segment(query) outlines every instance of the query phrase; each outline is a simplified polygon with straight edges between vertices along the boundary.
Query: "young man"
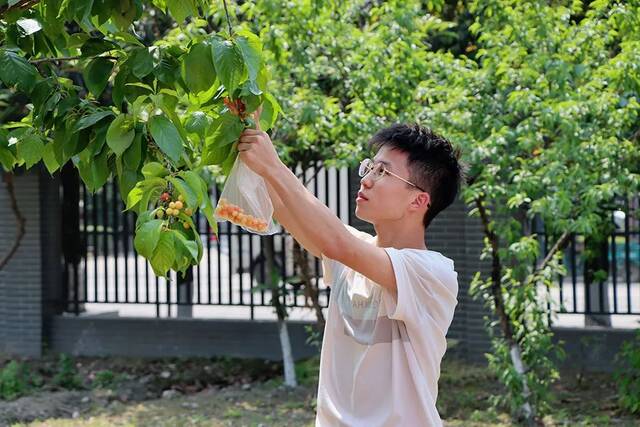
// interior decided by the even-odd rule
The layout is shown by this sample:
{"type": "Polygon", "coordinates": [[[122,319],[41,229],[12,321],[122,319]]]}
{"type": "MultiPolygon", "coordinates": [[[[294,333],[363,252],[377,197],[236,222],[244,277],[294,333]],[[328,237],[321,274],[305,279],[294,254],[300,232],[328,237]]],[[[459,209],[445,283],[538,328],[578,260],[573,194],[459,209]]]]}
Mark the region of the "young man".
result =
{"type": "Polygon", "coordinates": [[[425,246],[425,230],[436,215],[455,201],[464,174],[458,161],[460,153],[445,139],[418,125],[399,125],[380,130],[369,143],[377,152],[373,160],[365,159],[360,166],[361,185],[356,202],[356,216],[374,225],[376,237],[346,225],[304,187],[291,171],[281,162],[268,135],[260,130],[244,130],[238,145],[241,160],[265,179],[274,205],[274,217],[304,247],[315,256],[322,259],[325,283],[332,287],[321,355],[316,426],[442,426],[436,407],[437,389],[441,361],[446,349],[445,336],[452,320],[457,300],[458,283],[453,261],[425,246]]]}

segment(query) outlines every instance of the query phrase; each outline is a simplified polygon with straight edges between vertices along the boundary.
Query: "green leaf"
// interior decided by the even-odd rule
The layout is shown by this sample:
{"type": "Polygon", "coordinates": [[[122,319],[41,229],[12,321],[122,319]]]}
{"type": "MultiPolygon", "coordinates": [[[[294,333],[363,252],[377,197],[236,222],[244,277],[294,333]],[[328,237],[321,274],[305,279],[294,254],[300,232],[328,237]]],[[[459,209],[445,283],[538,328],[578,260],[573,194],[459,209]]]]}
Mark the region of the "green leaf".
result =
{"type": "Polygon", "coordinates": [[[269,93],[264,93],[264,98],[263,109],[260,116],[260,123],[261,129],[266,130],[271,129],[275,123],[278,115],[282,110],[279,104],[273,95],[269,93]]]}
{"type": "Polygon", "coordinates": [[[261,105],[262,101],[262,97],[251,93],[245,96],[241,96],[246,108],[246,113],[248,114],[252,113],[257,110],[257,108],[261,105]]]}
{"type": "Polygon", "coordinates": [[[37,69],[31,64],[27,62],[24,58],[13,51],[4,49],[0,49],[0,79],[8,86],[17,85],[20,90],[26,92],[30,92],[34,85],[38,76],[39,76],[37,69]]]}
{"type": "Polygon", "coordinates": [[[217,235],[218,228],[217,223],[213,215],[214,210],[211,201],[211,199],[208,194],[208,185],[205,180],[201,178],[201,191],[203,195],[202,203],[200,207],[202,212],[205,216],[209,225],[215,234],[217,235]]]}
{"type": "Polygon", "coordinates": [[[259,71],[262,66],[262,44],[259,37],[249,31],[242,30],[237,32],[238,36],[236,39],[236,44],[241,53],[249,73],[249,79],[253,81],[257,79],[259,71]]]}
{"type": "MultiPolygon", "coordinates": [[[[150,92],[150,93],[154,93],[154,91],[152,87],[146,84],[138,82],[134,82],[132,83],[126,83],[125,86],[128,87],[138,87],[146,90],[150,92]]],[[[138,100],[139,99],[135,100],[138,101],[138,100]]]]}
{"type": "Polygon", "coordinates": [[[31,168],[35,164],[42,159],[44,144],[39,136],[31,134],[25,134],[16,145],[17,156],[25,161],[27,169],[31,168]]]}
{"type": "Polygon", "coordinates": [[[182,57],[181,74],[187,86],[191,92],[196,93],[207,91],[213,86],[216,80],[216,71],[214,67],[211,49],[206,43],[199,43],[192,46],[188,53],[182,57]]]}
{"type": "Polygon", "coordinates": [[[154,194],[158,194],[166,187],[167,182],[164,178],[156,177],[151,177],[137,183],[135,187],[129,192],[127,199],[126,210],[130,210],[138,206],[138,211],[142,212],[146,211],[149,201],[154,194]]]}
{"type": "Polygon", "coordinates": [[[182,179],[175,177],[168,177],[167,179],[171,182],[178,191],[184,198],[187,205],[188,206],[193,208],[198,206],[198,199],[197,195],[193,189],[182,179]]]}
{"type": "MultiPolygon", "coordinates": [[[[139,180],[139,175],[136,171],[125,169],[118,175],[118,182],[119,190],[121,198],[125,204],[128,199],[128,195],[136,185],[139,180]]],[[[116,162],[120,162],[122,159],[116,159],[116,162]]]]}
{"type": "Polygon", "coordinates": [[[127,150],[123,153],[122,158],[127,169],[134,171],[136,171],[138,168],[142,159],[142,154],[143,136],[142,132],[137,132],[132,143],[127,150]]]}
{"type": "Polygon", "coordinates": [[[234,115],[229,112],[227,112],[214,122],[215,129],[216,129],[212,136],[213,143],[216,148],[219,148],[237,141],[244,129],[244,125],[241,121],[239,117],[234,115]]]}
{"type": "Polygon", "coordinates": [[[213,123],[213,119],[201,111],[196,111],[189,116],[185,122],[184,126],[186,131],[190,133],[194,133],[200,136],[201,141],[205,139],[210,127],[213,123]]]}
{"type": "Polygon", "coordinates": [[[145,193],[144,187],[139,183],[132,189],[131,189],[127,195],[126,206],[125,210],[130,210],[137,206],[142,199],[142,198],[145,193]]]}
{"type": "Polygon", "coordinates": [[[161,232],[159,240],[153,255],[150,260],[154,272],[157,276],[166,277],[168,271],[173,264],[175,259],[174,246],[174,234],[168,231],[161,232]]]}
{"type": "Polygon", "coordinates": [[[210,40],[213,56],[214,64],[218,77],[226,89],[230,97],[235,90],[244,79],[246,73],[246,69],[241,55],[237,48],[232,41],[222,39],[218,37],[212,37],[210,40]]]}
{"type": "Polygon", "coordinates": [[[170,172],[161,164],[157,162],[150,162],[143,165],[142,172],[145,178],[158,177],[163,177],[168,176],[170,172]]]}
{"type": "Polygon", "coordinates": [[[2,147],[0,147],[0,163],[6,171],[11,171],[13,168],[16,162],[15,156],[13,154],[9,149],[2,147]]]}
{"type": "Polygon", "coordinates": [[[76,132],[94,125],[99,122],[103,119],[108,117],[116,115],[111,111],[98,111],[82,117],[82,118],[77,121],[74,127],[74,131],[76,132]]]}
{"type": "Polygon", "coordinates": [[[134,19],[136,18],[138,11],[134,0],[120,0],[111,8],[111,18],[113,22],[120,30],[124,31],[128,30],[134,19]]]}
{"type": "Polygon", "coordinates": [[[158,146],[169,158],[175,162],[179,160],[184,151],[182,140],[178,131],[173,123],[163,115],[154,115],[149,121],[149,130],[154,140],[158,146]]]}
{"type": "Polygon", "coordinates": [[[237,147],[237,143],[238,142],[234,143],[229,153],[229,154],[225,160],[222,164],[221,167],[223,175],[228,176],[235,162],[238,155],[237,147]]]}
{"type": "Polygon", "coordinates": [[[133,124],[126,115],[122,114],[114,119],[109,126],[106,137],[106,141],[111,150],[119,157],[131,144],[135,136],[135,131],[133,127],[133,124]]]}
{"type": "Polygon", "coordinates": [[[89,158],[85,160],[81,160],[76,163],[80,175],[90,192],[94,193],[106,183],[111,172],[108,162],[108,158],[109,154],[108,150],[104,149],[97,156],[89,158]]]}
{"type": "Polygon", "coordinates": [[[188,16],[197,15],[198,13],[192,0],[166,0],[166,2],[169,12],[174,19],[179,24],[183,23],[188,16]]]}
{"type": "Polygon", "coordinates": [[[145,77],[152,72],[154,67],[153,63],[153,59],[148,49],[146,48],[134,48],[129,55],[129,57],[126,61],[126,64],[130,67],[132,72],[137,78],[141,79],[145,77]]]}
{"type": "Polygon", "coordinates": [[[173,57],[167,54],[163,54],[163,55],[156,67],[154,69],[154,73],[158,81],[167,85],[175,85],[176,80],[179,75],[180,69],[180,63],[173,57]]]}
{"type": "Polygon", "coordinates": [[[54,143],[47,143],[44,147],[42,159],[47,169],[51,175],[60,168],[60,164],[57,162],[54,151],[54,143]]]}
{"type": "MultiPolygon", "coordinates": [[[[204,148],[202,158],[202,163],[206,165],[218,165],[224,162],[224,161],[228,156],[231,151],[232,145],[226,145],[220,148],[216,147],[215,143],[212,142],[208,145],[204,148]]],[[[212,138],[207,138],[208,142],[210,140],[212,141],[212,138]]]]}
{"type": "Polygon", "coordinates": [[[189,205],[192,207],[202,207],[203,198],[208,196],[202,192],[202,179],[196,172],[192,171],[183,171],[179,173],[180,177],[184,179],[188,186],[193,192],[196,197],[196,201],[194,205],[189,205]]]}
{"type": "Polygon", "coordinates": [[[176,245],[180,246],[183,251],[189,255],[191,259],[196,263],[200,262],[199,255],[199,251],[198,244],[194,241],[186,239],[188,238],[180,232],[174,230],[174,240],[176,245]]]}
{"type": "Polygon", "coordinates": [[[114,64],[111,60],[99,57],[89,62],[83,72],[83,78],[87,87],[92,94],[97,98],[101,95],[105,88],[114,66],[114,64]]]}
{"type": "Polygon", "coordinates": [[[102,53],[112,50],[118,49],[118,45],[115,43],[105,39],[96,37],[93,37],[89,39],[82,45],[81,50],[82,56],[89,57],[96,56],[102,53]]]}
{"type": "Polygon", "coordinates": [[[134,247],[139,254],[148,259],[152,256],[155,249],[159,242],[162,231],[161,232],[164,221],[157,219],[148,221],[141,225],[136,231],[136,235],[134,241],[134,247]]]}
{"type": "Polygon", "coordinates": [[[129,69],[121,68],[116,75],[114,79],[112,91],[112,99],[114,104],[118,109],[122,111],[125,97],[125,87],[127,80],[129,76],[129,69]]]}

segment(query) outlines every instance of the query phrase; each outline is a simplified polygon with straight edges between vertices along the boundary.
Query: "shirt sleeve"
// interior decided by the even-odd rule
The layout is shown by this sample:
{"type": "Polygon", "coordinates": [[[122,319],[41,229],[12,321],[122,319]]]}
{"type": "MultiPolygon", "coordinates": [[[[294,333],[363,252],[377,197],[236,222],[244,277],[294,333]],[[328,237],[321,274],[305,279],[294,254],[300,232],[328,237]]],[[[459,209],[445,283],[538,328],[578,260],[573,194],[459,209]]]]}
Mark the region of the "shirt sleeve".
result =
{"type": "Polygon", "coordinates": [[[429,317],[445,328],[450,324],[457,301],[457,273],[451,268],[446,269],[447,274],[434,274],[435,269],[442,267],[434,264],[439,261],[415,254],[403,253],[400,249],[390,248],[384,248],[390,259],[393,267],[397,288],[397,296],[385,289],[382,294],[389,318],[402,321],[406,323],[418,323],[429,317]]]}
{"type": "MultiPolygon", "coordinates": [[[[338,276],[340,268],[343,268],[342,264],[332,259],[328,258],[323,254],[321,254],[321,260],[323,272],[323,281],[325,285],[330,286],[334,285],[334,281],[338,276]]],[[[355,228],[347,224],[344,224],[348,231],[355,236],[363,240],[370,241],[373,237],[373,236],[363,231],[358,230],[355,228]]]]}

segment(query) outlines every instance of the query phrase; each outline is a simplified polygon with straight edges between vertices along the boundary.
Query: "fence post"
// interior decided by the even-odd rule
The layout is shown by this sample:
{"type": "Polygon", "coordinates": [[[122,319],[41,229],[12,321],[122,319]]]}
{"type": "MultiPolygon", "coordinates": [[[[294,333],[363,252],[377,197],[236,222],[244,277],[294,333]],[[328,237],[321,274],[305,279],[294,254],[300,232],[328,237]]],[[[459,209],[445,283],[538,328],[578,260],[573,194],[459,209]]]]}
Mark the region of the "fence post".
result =
{"type": "Polygon", "coordinates": [[[177,317],[184,318],[189,318],[193,317],[193,306],[192,302],[193,288],[193,268],[189,266],[183,279],[181,273],[177,273],[178,300],[177,309],[177,317]]]}

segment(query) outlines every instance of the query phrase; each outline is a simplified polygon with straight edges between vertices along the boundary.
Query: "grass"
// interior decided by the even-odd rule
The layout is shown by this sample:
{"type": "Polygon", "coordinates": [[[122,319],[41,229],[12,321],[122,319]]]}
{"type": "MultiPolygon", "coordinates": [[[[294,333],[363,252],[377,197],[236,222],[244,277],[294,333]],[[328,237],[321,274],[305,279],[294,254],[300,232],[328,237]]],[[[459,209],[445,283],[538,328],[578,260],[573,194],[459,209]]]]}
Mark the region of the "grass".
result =
{"type": "MultiPolygon", "coordinates": [[[[300,386],[294,389],[285,389],[279,377],[251,382],[250,386],[233,385],[208,388],[193,394],[167,399],[159,399],[127,404],[114,401],[106,407],[93,407],[76,419],[51,419],[24,424],[13,424],[17,426],[44,427],[161,426],[313,426],[315,414],[318,358],[297,363],[296,371],[300,380],[300,386]]],[[[459,427],[468,426],[496,427],[513,425],[511,418],[503,409],[491,407],[490,400],[491,395],[501,392],[501,386],[493,375],[485,367],[466,364],[453,360],[447,360],[443,365],[440,381],[438,409],[447,426],[459,427]]],[[[555,385],[553,391],[555,399],[552,414],[544,418],[546,426],[640,426],[640,419],[624,413],[618,408],[616,390],[611,375],[564,372],[560,383],[555,385]]]]}

